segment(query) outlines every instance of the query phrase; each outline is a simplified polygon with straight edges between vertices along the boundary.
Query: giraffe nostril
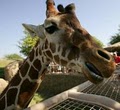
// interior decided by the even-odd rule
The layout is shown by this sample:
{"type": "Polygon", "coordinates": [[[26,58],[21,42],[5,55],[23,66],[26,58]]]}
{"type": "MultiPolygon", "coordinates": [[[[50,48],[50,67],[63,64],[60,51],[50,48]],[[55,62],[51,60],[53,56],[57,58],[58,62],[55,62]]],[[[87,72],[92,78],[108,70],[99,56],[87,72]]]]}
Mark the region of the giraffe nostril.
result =
{"type": "Polygon", "coordinates": [[[97,51],[100,56],[107,60],[110,60],[110,56],[108,55],[109,54],[101,50],[99,50],[97,51]]]}

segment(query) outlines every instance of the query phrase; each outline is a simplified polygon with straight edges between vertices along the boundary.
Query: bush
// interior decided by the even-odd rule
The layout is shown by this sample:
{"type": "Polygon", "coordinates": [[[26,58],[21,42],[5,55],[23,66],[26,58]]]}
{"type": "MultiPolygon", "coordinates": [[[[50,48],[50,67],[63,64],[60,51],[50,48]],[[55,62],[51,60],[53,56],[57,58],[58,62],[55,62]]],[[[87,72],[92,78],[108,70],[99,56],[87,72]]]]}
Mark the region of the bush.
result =
{"type": "Polygon", "coordinates": [[[37,37],[31,37],[29,33],[25,30],[25,32],[24,30],[25,37],[18,42],[18,46],[20,49],[20,54],[21,52],[24,56],[28,56],[29,54],[29,53],[35,45],[39,38],[40,37],[35,36],[37,37]]]}
{"type": "Polygon", "coordinates": [[[11,60],[22,60],[23,59],[20,55],[13,53],[15,54],[10,54],[5,56],[6,59],[11,60]]]}

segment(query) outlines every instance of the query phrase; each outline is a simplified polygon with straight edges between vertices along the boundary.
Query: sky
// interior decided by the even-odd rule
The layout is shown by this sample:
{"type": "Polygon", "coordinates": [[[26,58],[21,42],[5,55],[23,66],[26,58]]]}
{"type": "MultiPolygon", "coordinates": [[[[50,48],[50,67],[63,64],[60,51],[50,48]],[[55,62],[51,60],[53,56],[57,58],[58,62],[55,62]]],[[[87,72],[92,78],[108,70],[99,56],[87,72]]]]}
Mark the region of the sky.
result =
{"type": "MultiPolygon", "coordinates": [[[[45,5],[46,0],[0,0],[0,58],[4,57],[6,55],[14,53],[20,54],[19,52],[20,50],[17,45],[18,45],[18,43],[23,37],[24,39],[25,34],[23,33],[24,29],[22,25],[22,23],[35,24],[33,25],[43,24],[44,20],[45,20],[46,16],[45,17],[46,4],[45,5]]],[[[76,14],[81,24],[91,35],[96,37],[97,38],[106,46],[107,46],[110,40],[111,36],[112,36],[119,32],[118,31],[120,23],[120,0],[54,0],[56,5],[61,4],[63,4],[65,6],[71,3],[74,3],[76,7],[76,14]]]]}

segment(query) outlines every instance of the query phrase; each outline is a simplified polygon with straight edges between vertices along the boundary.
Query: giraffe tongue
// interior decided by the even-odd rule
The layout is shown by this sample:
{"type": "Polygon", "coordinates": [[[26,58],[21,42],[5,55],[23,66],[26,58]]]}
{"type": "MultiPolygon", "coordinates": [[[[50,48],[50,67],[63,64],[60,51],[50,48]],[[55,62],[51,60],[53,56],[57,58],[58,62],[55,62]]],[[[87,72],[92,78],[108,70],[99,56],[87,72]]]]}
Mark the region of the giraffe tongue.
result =
{"type": "Polygon", "coordinates": [[[92,64],[87,62],[86,61],[86,65],[89,70],[96,75],[101,76],[99,77],[103,77],[99,70],[92,64]]]}

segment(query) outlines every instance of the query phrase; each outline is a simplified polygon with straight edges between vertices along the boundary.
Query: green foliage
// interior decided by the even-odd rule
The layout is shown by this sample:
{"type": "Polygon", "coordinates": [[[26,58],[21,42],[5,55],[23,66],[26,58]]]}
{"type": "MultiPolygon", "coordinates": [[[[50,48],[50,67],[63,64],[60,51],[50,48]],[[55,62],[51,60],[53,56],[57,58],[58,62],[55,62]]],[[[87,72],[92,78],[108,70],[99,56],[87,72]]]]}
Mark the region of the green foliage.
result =
{"type": "Polygon", "coordinates": [[[93,37],[93,39],[97,44],[98,46],[103,47],[104,45],[100,40],[95,37],[93,37]]]}
{"type": "Polygon", "coordinates": [[[119,42],[120,42],[120,27],[119,25],[118,33],[112,36],[111,37],[110,42],[108,43],[113,44],[119,42]]]}
{"type": "Polygon", "coordinates": [[[111,37],[110,44],[114,44],[115,43],[120,42],[120,34],[119,33],[117,34],[116,35],[111,37]]]}
{"type": "Polygon", "coordinates": [[[11,60],[22,60],[23,59],[20,55],[13,53],[15,54],[10,54],[5,56],[6,59],[11,60]]]}
{"type": "Polygon", "coordinates": [[[38,37],[36,37],[32,38],[29,34],[28,32],[24,31],[25,35],[26,36],[22,39],[21,40],[19,43],[18,47],[20,48],[20,52],[25,56],[29,56],[28,55],[31,50],[35,45],[38,39],[38,37]]]}
{"type": "Polygon", "coordinates": [[[30,106],[31,106],[38,103],[44,99],[40,96],[40,94],[39,93],[35,93],[34,96],[31,101],[29,105],[30,106]]]}
{"type": "Polygon", "coordinates": [[[0,59],[0,68],[2,68],[9,64],[9,63],[13,61],[13,60],[4,59],[0,59]]]}

